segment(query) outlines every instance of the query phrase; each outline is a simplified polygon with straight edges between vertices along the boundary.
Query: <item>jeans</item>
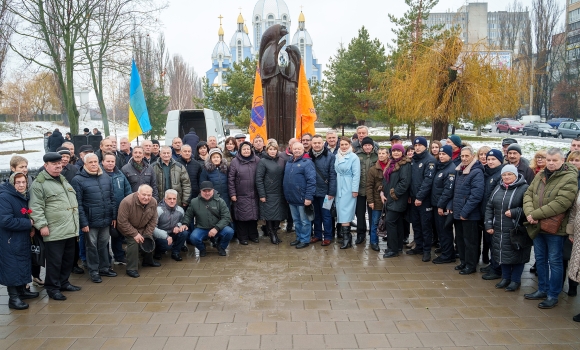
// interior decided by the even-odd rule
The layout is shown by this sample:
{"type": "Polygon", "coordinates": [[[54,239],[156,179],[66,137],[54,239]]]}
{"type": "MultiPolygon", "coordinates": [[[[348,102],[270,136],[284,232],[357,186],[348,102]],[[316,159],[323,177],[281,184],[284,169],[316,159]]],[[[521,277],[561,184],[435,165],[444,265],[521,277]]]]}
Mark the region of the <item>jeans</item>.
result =
{"type": "Polygon", "coordinates": [[[538,290],[547,294],[549,298],[557,299],[562,290],[563,270],[563,247],[564,241],[568,237],[542,233],[539,233],[534,240],[534,251],[538,276],[538,290]]]}
{"type": "Polygon", "coordinates": [[[416,243],[416,247],[414,248],[416,251],[431,252],[433,238],[432,233],[432,224],[433,208],[427,199],[419,206],[415,206],[413,197],[410,205],[411,209],[411,219],[414,235],[414,240],[416,243]]]}
{"type": "Polygon", "coordinates": [[[173,233],[169,234],[173,241],[171,245],[169,245],[167,239],[155,238],[156,247],[156,252],[163,253],[171,249],[172,254],[180,254],[181,249],[185,242],[188,235],[188,231],[184,231],[176,234],[173,233]]]}
{"type": "Polygon", "coordinates": [[[110,236],[109,231],[109,226],[99,228],[97,227],[90,227],[89,232],[85,234],[86,253],[88,270],[92,274],[101,271],[108,270],[110,266],[109,263],[108,244],[110,236]]]}
{"type": "Polygon", "coordinates": [[[83,230],[79,230],[79,238],[78,242],[79,248],[79,253],[80,259],[84,262],[86,262],[86,254],[85,237],[84,232],[81,231],[83,230]]]}
{"type": "Polygon", "coordinates": [[[520,263],[522,264],[501,264],[502,278],[508,280],[519,283],[521,282],[521,278],[524,268],[525,263],[520,263]]]}
{"type": "Polygon", "coordinates": [[[332,218],[330,210],[322,208],[324,201],[325,197],[314,197],[313,204],[315,213],[315,217],[313,222],[314,226],[314,237],[327,240],[331,240],[333,236],[332,233],[332,218]],[[323,235],[323,229],[324,231],[324,238],[323,235]]]}
{"type": "MultiPolygon", "coordinates": [[[[195,228],[191,233],[189,237],[190,242],[200,251],[205,251],[206,249],[203,240],[207,239],[210,229],[195,228]]],[[[234,230],[230,226],[226,226],[214,236],[219,242],[221,248],[225,249],[228,247],[229,243],[233,236],[234,230]]]]}
{"type": "Polygon", "coordinates": [[[309,243],[311,234],[311,223],[308,219],[304,209],[304,205],[296,205],[290,204],[290,209],[294,223],[296,234],[296,239],[302,243],[309,243]]]}
{"type": "Polygon", "coordinates": [[[370,243],[373,244],[379,244],[378,240],[377,231],[378,223],[381,215],[381,211],[379,210],[372,210],[371,217],[370,243]]]}

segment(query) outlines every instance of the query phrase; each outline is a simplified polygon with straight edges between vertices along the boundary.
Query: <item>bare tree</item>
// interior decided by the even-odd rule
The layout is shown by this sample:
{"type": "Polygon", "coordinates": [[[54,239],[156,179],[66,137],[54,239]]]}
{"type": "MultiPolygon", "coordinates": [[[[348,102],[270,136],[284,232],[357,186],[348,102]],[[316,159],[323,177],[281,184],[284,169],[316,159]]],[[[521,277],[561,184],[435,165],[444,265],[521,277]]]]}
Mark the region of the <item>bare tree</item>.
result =
{"type": "Polygon", "coordinates": [[[2,85],[3,79],[5,74],[4,69],[6,61],[8,50],[10,44],[13,31],[12,28],[14,22],[14,18],[13,14],[9,10],[9,6],[12,0],[0,0],[0,88],[2,85]]]}
{"type": "Polygon", "coordinates": [[[195,72],[195,70],[186,63],[181,55],[174,55],[168,65],[167,76],[169,84],[169,94],[171,98],[169,108],[172,110],[191,109],[195,107],[194,102],[194,97],[200,98],[198,91],[199,86],[198,82],[199,78],[195,72]]]}
{"type": "Polygon", "coordinates": [[[508,4],[506,8],[506,13],[503,13],[500,18],[500,28],[499,32],[500,40],[500,49],[505,50],[520,51],[517,46],[519,37],[521,38],[526,26],[529,24],[528,11],[518,0],[514,0],[513,3],[508,4]]]}

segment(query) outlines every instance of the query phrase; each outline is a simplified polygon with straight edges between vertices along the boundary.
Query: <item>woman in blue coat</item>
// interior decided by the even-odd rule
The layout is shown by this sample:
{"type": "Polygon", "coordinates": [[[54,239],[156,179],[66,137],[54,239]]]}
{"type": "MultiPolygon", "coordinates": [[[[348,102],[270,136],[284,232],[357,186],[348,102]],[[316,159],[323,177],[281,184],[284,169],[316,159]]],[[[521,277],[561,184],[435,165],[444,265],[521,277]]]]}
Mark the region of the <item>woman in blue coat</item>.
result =
{"type": "Polygon", "coordinates": [[[340,148],[336,155],[335,168],[337,175],[337,190],[336,199],[337,220],[341,225],[341,232],[343,236],[343,241],[340,249],[345,249],[352,246],[352,236],[350,232],[350,222],[354,219],[356,203],[356,198],[358,194],[360,179],[360,162],[358,156],[352,151],[351,142],[349,138],[344,137],[340,139],[340,148]]]}
{"type": "Polygon", "coordinates": [[[21,300],[38,297],[38,293],[26,291],[26,286],[31,280],[30,272],[31,268],[30,238],[33,234],[32,221],[29,216],[27,187],[28,183],[26,175],[20,172],[15,172],[10,177],[9,182],[0,186],[0,284],[6,286],[9,296],[9,308],[20,310],[27,309],[29,305],[21,300]]]}

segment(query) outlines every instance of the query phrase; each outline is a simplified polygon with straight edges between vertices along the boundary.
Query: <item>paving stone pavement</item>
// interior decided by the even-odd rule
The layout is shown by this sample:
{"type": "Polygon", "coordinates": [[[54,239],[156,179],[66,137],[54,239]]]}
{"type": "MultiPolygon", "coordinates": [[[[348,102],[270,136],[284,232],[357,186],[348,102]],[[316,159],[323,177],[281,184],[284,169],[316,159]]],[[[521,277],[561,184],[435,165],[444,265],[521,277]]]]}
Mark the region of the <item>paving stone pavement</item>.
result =
{"type": "Polygon", "coordinates": [[[298,251],[287,244],[294,239],[294,234],[281,234],[282,244],[276,247],[263,237],[259,243],[242,246],[235,242],[230,245],[227,257],[219,257],[215,249],[208,248],[208,255],[200,260],[190,253],[182,262],[175,262],[165,255],[160,268],[141,268],[137,280],[126,276],[124,267],[114,265],[119,277],[103,279],[101,284],[93,284],[87,275],[71,275],[71,282],[84,288],[78,293],[65,292],[67,301],[52,301],[41,288],[41,298],[29,301],[30,309],[23,311],[8,310],[6,288],[0,289],[0,349],[173,349],[375,349],[390,348],[553,349],[580,349],[580,323],[572,322],[572,316],[580,312],[580,296],[575,298],[562,293],[559,306],[550,310],[537,309],[538,301],[524,301],[523,294],[535,290],[536,280],[526,264],[521,290],[511,294],[494,288],[495,281],[483,281],[480,273],[462,277],[451,266],[420,262],[422,257],[405,255],[392,259],[383,259],[382,254],[370,250],[367,243],[342,251],[336,243],[324,248],[318,243],[298,251]]]}

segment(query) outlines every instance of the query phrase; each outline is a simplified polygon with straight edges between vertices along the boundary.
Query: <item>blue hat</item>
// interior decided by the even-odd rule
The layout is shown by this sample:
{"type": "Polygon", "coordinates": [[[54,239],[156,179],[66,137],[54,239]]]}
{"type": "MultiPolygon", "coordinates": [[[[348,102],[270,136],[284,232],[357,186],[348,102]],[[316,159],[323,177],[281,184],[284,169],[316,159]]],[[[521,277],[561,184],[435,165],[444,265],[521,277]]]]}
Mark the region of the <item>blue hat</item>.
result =
{"type": "Polygon", "coordinates": [[[425,137],[416,137],[413,143],[414,145],[417,144],[421,144],[425,146],[427,149],[428,145],[427,140],[425,137]]]}
{"type": "Polygon", "coordinates": [[[441,152],[447,153],[446,154],[450,157],[452,157],[453,151],[451,146],[449,145],[445,145],[441,148],[441,152]]]}
{"type": "Polygon", "coordinates": [[[504,162],[504,158],[503,153],[499,150],[495,149],[491,149],[487,154],[487,157],[492,156],[498,159],[500,163],[502,163],[504,162]]]}
{"type": "Polygon", "coordinates": [[[452,134],[454,135],[449,136],[449,140],[451,140],[454,145],[458,147],[461,147],[461,139],[458,135],[452,134]]]}

